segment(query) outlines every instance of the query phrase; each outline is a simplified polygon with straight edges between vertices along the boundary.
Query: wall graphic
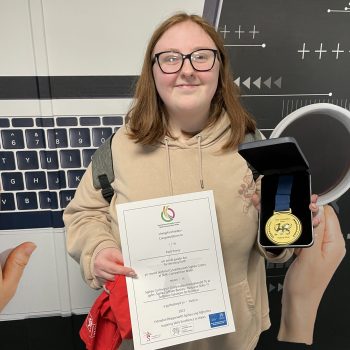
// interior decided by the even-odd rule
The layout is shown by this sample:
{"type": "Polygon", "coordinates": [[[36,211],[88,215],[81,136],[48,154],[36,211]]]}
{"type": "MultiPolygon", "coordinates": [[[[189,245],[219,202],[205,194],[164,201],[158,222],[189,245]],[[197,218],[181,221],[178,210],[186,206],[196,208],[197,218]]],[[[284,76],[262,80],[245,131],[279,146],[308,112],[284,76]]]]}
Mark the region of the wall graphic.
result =
{"type": "MultiPolygon", "coordinates": [[[[261,130],[268,136],[281,120],[300,107],[316,103],[331,103],[350,110],[349,82],[350,70],[350,44],[348,38],[350,27],[350,3],[343,0],[302,1],[298,0],[291,2],[272,0],[263,1],[253,0],[223,1],[218,29],[221,33],[230,56],[235,82],[241,89],[243,103],[256,119],[261,130]]],[[[350,305],[347,284],[350,258],[347,254],[326,291],[320,307],[316,325],[313,349],[322,350],[330,349],[345,350],[350,340],[348,325],[350,321],[350,305]]],[[[284,275],[290,262],[283,264],[267,264],[267,282],[269,291],[272,323],[272,331],[264,332],[258,349],[283,349],[283,345],[275,340],[279,323],[280,300],[282,295],[284,275]]],[[[348,249],[350,240],[350,221],[348,213],[350,208],[350,193],[348,191],[332,204],[338,213],[348,249]]],[[[324,141],[324,136],[332,132],[320,120],[304,129],[304,138],[315,143],[324,141]]],[[[332,168],[322,163],[323,174],[318,171],[319,176],[332,177],[332,168]]],[[[318,176],[314,176],[315,188],[320,188],[318,176]]],[[[335,141],[339,134],[335,130],[331,137],[335,141]]],[[[345,133],[346,144],[349,144],[348,134],[345,133]]],[[[338,158],[336,149],[333,157],[338,158]]]]}

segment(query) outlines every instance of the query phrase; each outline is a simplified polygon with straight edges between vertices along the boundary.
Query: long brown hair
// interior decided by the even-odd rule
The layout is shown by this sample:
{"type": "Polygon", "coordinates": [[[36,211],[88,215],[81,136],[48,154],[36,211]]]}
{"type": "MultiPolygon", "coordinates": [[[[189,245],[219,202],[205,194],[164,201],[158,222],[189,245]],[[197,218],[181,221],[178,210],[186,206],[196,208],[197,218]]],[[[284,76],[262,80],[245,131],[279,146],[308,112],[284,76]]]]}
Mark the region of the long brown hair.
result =
{"type": "Polygon", "coordinates": [[[152,65],[152,55],[155,45],[163,34],[165,32],[174,25],[187,21],[192,21],[201,27],[211,38],[214,42],[219,52],[218,57],[220,64],[220,70],[217,90],[212,99],[208,121],[208,125],[214,124],[220,117],[224,110],[226,111],[231,123],[231,134],[229,139],[222,149],[230,149],[235,147],[244,140],[245,133],[254,132],[256,127],[255,122],[239,101],[239,90],[234,83],[229,61],[221,36],[216,31],[214,27],[198,15],[189,15],[185,13],[178,13],[164,21],[154,32],[148,44],[140,77],[136,85],[136,89],[132,106],[126,116],[128,123],[129,136],[133,139],[142,144],[147,145],[153,144],[163,139],[163,137],[170,134],[168,128],[168,114],[164,104],[157,92],[153,76],[152,65]]]}

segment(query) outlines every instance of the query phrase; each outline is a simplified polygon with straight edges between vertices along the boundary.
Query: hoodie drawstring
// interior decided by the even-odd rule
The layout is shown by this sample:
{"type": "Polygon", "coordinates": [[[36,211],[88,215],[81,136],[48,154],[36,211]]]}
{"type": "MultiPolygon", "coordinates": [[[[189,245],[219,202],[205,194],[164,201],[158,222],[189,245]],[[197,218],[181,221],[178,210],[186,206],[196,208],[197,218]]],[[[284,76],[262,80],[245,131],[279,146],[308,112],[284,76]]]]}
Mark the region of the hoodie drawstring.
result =
{"type": "Polygon", "coordinates": [[[198,152],[199,164],[199,179],[201,188],[204,189],[203,173],[202,168],[202,158],[201,141],[201,135],[197,135],[198,152]]]}
{"type": "Polygon", "coordinates": [[[171,167],[170,161],[169,146],[169,140],[166,136],[165,141],[166,155],[167,159],[168,177],[169,189],[170,195],[173,195],[173,188],[172,184],[171,167]]]}
{"type": "MultiPolygon", "coordinates": [[[[166,158],[168,173],[168,177],[169,189],[170,195],[174,195],[173,190],[172,176],[171,169],[170,155],[169,148],[169,139],[165,136],[164,143],[165,141],[166,154],[166,158]]],[[[204,189],[203,171],[202,166],[202,156],[201,139],[201,135],[197,135],[198,156],[199,166],[199,179],[200,189],[204,189]]]]}

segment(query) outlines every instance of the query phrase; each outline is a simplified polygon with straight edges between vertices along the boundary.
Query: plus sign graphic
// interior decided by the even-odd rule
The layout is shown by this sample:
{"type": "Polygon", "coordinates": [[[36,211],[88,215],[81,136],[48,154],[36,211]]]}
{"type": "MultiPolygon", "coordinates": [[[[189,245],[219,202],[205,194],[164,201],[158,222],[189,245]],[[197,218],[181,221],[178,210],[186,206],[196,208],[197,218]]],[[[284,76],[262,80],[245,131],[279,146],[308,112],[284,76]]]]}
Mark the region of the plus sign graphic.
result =
{"type": "Polygon", "coordinates": [[[323,53],[326,52],[327,52],[327,50],[323,50],[323,43],[320,44],[320,48],[321,49],[317,50],[314,51],[319,53],[319,60],[321,60],[322,56],[323,53]]]}
{"type": "Polygon", "coordinates": [[[246,32],[241,30],[241,25],[239,25],[238,30],[237,30],[234,32],[238,34],[238,38],[240,39],[241,38],[241,34],[246,32]]]}
{"type": "Polygon", "coordinates": [[[225,28],[227,28],[226,23],[224,26],[224,30],[223,30],[219,32],[223,33],[224,40],[226,38],[226,34],[231,32],[225,28]]]}
{"type": "Polygon", "coordinates": [[[344,53],[344,50],[340,50],[340,44],[338,42],[337,46],[337,49],[336,50],[332,50],[332,52],[336,53],[336,59],[338,59],[339,55],[339,53],[344,53]]]}
{"type": "Polygon", "coordinates": [[[255,34],[259,34],[261,32],[256,30],[256,26],[254,24],[253,30],[252,30],[248,32],[252,34],[252,38],[255,39],[255,34]]]}
{"type": "Polygon", "coordinates": [[[302,53],[302,60],[304,60],[305,54],[305,53],[309,53],[310,51],[311,50],[307,50],[305,49],[306,45],[307,44],[303,43],[303,47],[302,50],[298,50],[298,52],[302,53]]]}

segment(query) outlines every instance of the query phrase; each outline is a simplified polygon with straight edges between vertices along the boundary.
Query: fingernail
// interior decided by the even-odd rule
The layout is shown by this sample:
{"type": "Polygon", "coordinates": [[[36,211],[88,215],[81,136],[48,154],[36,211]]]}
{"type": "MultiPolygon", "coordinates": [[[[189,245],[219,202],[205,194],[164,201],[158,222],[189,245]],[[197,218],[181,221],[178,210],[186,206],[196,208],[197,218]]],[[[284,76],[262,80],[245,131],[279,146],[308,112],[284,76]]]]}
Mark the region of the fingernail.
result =
{"type": "Polygon", "coordinates": [[[134,271],[130,271],[128,274],[129,277],[137,277],[137,275],[134,271]]]}
{"type": "Polygon", "coordinates": [[[29,245],[24,249],[25,255],[26,253],[29,257],[37,247],[33,242],[32,244],[29,245]]]}

